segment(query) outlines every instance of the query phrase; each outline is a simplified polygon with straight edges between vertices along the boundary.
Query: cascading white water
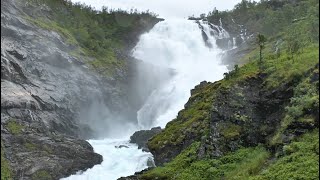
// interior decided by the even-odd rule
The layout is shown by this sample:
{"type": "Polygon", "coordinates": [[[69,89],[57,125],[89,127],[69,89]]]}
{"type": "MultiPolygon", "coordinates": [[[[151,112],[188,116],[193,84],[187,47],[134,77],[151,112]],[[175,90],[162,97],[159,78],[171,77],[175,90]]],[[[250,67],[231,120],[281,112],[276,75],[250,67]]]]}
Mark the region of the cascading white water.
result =
{"type": "Polygon", "coordinates": [[[93,146],[95,152],[100,154],[103,156],[103,160],[102,164],[94,166],[94,167],[84,172],[79,172],[75,175],[69,176],[71,177],[60,179],[63,180],[116,180],[123,176],[127,176],[131,175],[148,167],[147,164],[149,158],[153,158],[151,154],[146,152],[142,152],[142,150],[138,149],[138,146],[133,144],[129,143],[128,138],[122,139],[113,139],[95,140],[91,140],[87,141],[93,146]],[[124,145],[128,147],[119,148],[115,147],[120,145],[124,145]]]}
{"type": "Polygon", "coordinates": [[[202,33],[198,24],[192,21],[177,19],[163,21],[157,24],[149,33],[142,35],[133,55],[137,58],[154,65],[172,69],[175,71],[175,75],[163,86],[153,92],[147,100],[143,107],[138,112],[138,118],[139,124],[143,129],[147,129],[151,127],[158,126],[164,127],[170,121],[175,118],[179,110],[183,109],[184,105],[190,96],[190,90],[196,85],[205,80],[213,82],[222,78],[223,73],[227,71],[226,67],[221,65],[220,58],[222,50],[218,49],[215,42],[217,37],[226,37],[229,35],[224,31],[216,32],[210,27],[208,23],[203,22],[199,22],[208,38],[208,43],[212,44],[212,48],[207,47],[202,37],[202,33]],[[211,35],[216,35],[215,37],[211,35]]]}
{"type": "MultiPolygon", "coordinates": [[[[214,26],[216,30],[210,28],[210,24],[203,22],[198,23],[184,19],[171,19],[159,23],[149,32],[141,36],[140,40],[133,52],[133,56],[144,61],[160,67],[173,69],[175,74],[160,87],[154,90],[138,113],[138,125],[136,130],[143,129],[149,129],[155,126],[159,126],[163,127],[176,116],[179,110],[181,110],[189,98],[191,89],[202,81],[215,81],[221,79],[227,70],[226,66],[221,65],[220,59],[222,51],[216,47],[216,38],[228,37],[228,33],[220,27],[214,26]],[[205,45],[212,44],[211,48],[205,45]],[[205,44],[204,39],[208,39],[205,44]]],[[[94,151],[102,155],[104,159],[101,165],[97,165],[83,173],[79,173],[64,179],[66,180],[115,180],[120,177],[131,175],[146,168],[148,159],[153,157],[150,153],[143,152],[135,145],[128,143],[129,135],[120,139],[88,140],[93,147],[94,151]],[[129,148],[115,148],[119,145],[125,145],[129,148]]]]}

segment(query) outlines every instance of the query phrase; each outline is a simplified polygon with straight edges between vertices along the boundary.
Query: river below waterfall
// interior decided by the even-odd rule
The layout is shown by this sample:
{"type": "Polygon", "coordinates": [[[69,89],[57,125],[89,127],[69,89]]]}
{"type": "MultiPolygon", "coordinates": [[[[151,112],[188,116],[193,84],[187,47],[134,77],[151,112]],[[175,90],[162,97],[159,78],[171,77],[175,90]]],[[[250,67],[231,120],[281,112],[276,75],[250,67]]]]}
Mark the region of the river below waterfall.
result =
{"type": "Polygon", "coordinates": [[[147,164],[149,158],[153,158],[151,153],[143,152],[134,144],[129,143],[129,139],[104,139],[102,140],[89,140],[88,142],[94,147],[94,151],[102,155],[103,156],[103,160],[102,164],[94,166],[94,167],[84,172],[80,172],[67,178],[62,179],[64,180],[115,180],[122,176],[127,176],[132,175],[136,172],[140,171],[148,167],[147,164]],[[116,148],[121,145],[127,146],[120,148],[116,148]]]}
{"type": "MultiPolygon", "coordinates": [[[[175,74],[160,87],[154,90],[141,108],[137,113],[138,119],[136,130],[149,129],[152,127],[160,126],[164,128],[167,123],[176,117],[177,113],[182,109],[190,96],[190,90],[199,83],[204,80],[213,82],[223,78],[223,73],[228,71],[225,65],[221,65],[221,56],[223,52],[216,45],[216,38],[228,37],[228,33],[224,31],[222,27],[217,26],[203,22],[195,23],[197,22],[184,19],[168,19],[155,25],[151,31],[141,36],[139,42],[133,51],[133,57],[160,67],[173,69],[175,74]]],[[[80,172],[63,180],[115,180],[124,176],[133,175],[136,171],[140,171],[147,168],[147,164],[148,158],[152,158],[151,154],[138,149],[136,145],[129,143],[129,135],[118,139],[89,140],[95,151],[103,156],[103,162],[84,172],[80,172]],[[115,147],[120,145],[124,145],[128,147],[120,148],[115,147]]]]}

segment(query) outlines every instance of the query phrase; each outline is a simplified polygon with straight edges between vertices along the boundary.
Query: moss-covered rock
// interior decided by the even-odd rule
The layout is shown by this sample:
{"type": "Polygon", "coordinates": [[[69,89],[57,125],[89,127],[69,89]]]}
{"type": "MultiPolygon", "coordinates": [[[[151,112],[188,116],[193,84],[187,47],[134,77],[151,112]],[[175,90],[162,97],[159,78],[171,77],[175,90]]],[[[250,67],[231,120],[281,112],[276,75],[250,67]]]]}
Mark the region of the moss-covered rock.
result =
{"type": "Polygon", "coordinates": [[[19,124],[16,119],[10,119],[8,123],[7,122],[6,127],[9,131],[11,133],[14,135],[19,135],[21,132],[23,128],[23,125],[19,124]]]}

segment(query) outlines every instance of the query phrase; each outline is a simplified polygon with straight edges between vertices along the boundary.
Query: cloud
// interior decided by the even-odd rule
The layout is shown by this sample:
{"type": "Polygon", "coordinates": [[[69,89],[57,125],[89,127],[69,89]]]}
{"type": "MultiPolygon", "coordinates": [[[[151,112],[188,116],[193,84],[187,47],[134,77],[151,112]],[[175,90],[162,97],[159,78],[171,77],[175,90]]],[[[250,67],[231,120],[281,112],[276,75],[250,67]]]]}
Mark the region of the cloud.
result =
{"type": "Polygon", "coordinates": [[[135,8],[141,11],[149,10],[157,14],[161,17],[167,18],[174,17],[186,18],[191,15],[197,16],[202,13],[207,13],[213,10],[214,6],[219,10],[233,9],[234,5],[242,0],[229,0],[225,1],[217,0],[71,0],[74,2],[78,2],[87,4],[99,9],[103,6],[105,6],[116,9],[120,8],[127,10],[133,8],[135,8]]]}

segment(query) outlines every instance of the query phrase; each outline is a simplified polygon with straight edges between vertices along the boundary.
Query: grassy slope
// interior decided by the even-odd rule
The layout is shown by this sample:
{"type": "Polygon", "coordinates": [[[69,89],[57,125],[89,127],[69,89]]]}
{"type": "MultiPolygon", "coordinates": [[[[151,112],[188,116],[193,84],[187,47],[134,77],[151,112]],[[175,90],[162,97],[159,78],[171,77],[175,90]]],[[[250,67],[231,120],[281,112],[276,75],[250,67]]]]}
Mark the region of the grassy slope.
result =
{"type": "Polygon", "coordinates": [[[257,180],[264,179],[319,179],[319,129],[317,129],[312,132],[306,134],[289,144],[284,146],[284,155],[280,157],[274,162],[271,163],[263,170],[257,175],[249,179],[253,179],[257,180]]]}

